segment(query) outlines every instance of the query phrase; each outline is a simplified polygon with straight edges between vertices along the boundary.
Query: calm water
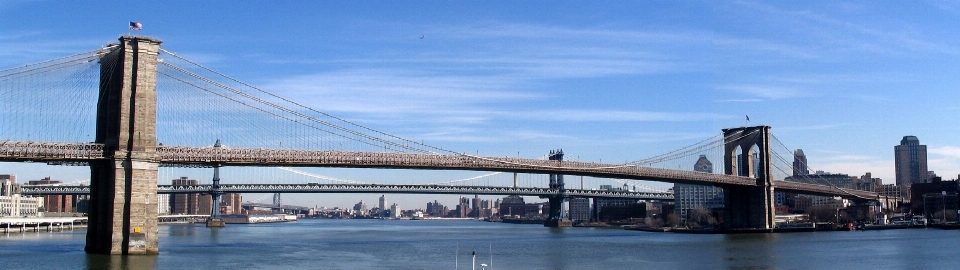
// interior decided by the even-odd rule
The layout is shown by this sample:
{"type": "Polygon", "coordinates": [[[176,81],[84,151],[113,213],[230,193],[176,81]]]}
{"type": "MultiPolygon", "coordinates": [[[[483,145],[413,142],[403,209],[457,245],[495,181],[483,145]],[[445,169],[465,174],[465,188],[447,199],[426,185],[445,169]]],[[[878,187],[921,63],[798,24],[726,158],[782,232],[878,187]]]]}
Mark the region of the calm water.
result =
{"type": "Polygon", "coordinates": [[[473,221],[349,220],[301,220],[296,223],[235,225],[213,230],[198,224],[160,226],[161,255],[128,257],[88,255],[83,252],[85,231],[0,235],[0,269],[103,269],[107,268],[164,269],[454,269],[459,247],[459,269],[470,269],[470,251],[477,251],[477,265],[490,262],[491,245],[494,269],[852,269],[960,269],[960,232],[935,229],[774,234],[724,235],[695,235],[640,232],[615,229],[577,228],[550,229],[535,225],[502,224],[473,221]]]}

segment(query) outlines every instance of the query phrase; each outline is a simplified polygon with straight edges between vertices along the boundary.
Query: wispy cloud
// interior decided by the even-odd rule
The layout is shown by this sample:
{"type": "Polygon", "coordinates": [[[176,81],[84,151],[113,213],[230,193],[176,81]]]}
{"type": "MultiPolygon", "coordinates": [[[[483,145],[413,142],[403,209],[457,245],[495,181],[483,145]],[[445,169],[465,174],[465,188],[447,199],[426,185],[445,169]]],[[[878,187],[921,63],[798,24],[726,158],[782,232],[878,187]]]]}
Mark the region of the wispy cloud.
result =
{"type": "Polygon", "coordinates": [[[929,148],[928,153],[932,156],[928,158],[928,168],[932,170],[945,179],[953,179],[960,174],[960,168],[956,165],[960,164],[960,147],[956,146],[943,146],[941,147],[929,148]]]}
{"type": "MultiPolygon", "coordinates": [[[[928,35],[937,35],[946,33],[923,33],[903,21],[898,28],[887,27],[883,28],[857,23],[847,18],[835,18],[821,12],[806,10],[787,10],[770,5],[765,2],[736,1],[737,6],[760,11],[767,16],[774,17],[779,21],[791,25],[793,31],[810,37],[801,39],[804,43],[814,42],[813,46],[792,48],[795,53],[836,57],[843,57],[853,52],[889,55],[901,55],[911,52],[916,52],[937,54],[960,55],[960,51],[955,44],[947,44],[935,41],[936,36],[924,36],[928,35]]],[[[847,7],[848,10],[861,10],[865,7],[847,7]]],[[[934,5],[943,7],[947,5],[934,5]]]]}
{"type": "Polygon", "coordinates": [[[442,71],[477,72],[489,74],[509,74],[516,78],[532,79],[577,78],[590,78],[610,76],[688,72],[705,69],[706,64],[698,59],[690,59],[688,54],[677,54],[676,49],[687,48],[691,51],[703,51],[694,48],[710,47],[709,32],[673,32],[641,31],[611,27],[580,28],[538,24],[481,22],[465,25],[427,27],[426,32],[433,33],[429,40],[417,45],[421,50],[413,54],[388,51],[363,58],[352,57],[340,58],[325,55],[323,59],[285,58],[264,57],[263,61],[276,64],[337,64],[363,67],[373,65],[392,68],[412,68],[419,71],[442,71]]]}
{"type": "Polygon", "coordinates": [[[88,51],[92,51],[108,44],[111,40],[107,39],[39,39],[34,37],[44,34],[40,32],[30,32],[28,33],[19,33],[7,34],[0,36],[0,66],[5,67],[22,65],[41,61],[57,57],[65,56],[88,51]]]}
{"type": "Polygon", "coordinates": [[[942,147],[930,148],[929,153],[946,157],[948,157],[956,159],[960,159],[960,147],[952,146],[944,146],[942,147]]]}
{"type": "Polygon", "coordinates": [[[359,113],[382,113],[439,112],[463,110],[470,110],[474,105],[493,103],[505,103],[539,98],[540,94],[509,91],[522,82],[508,76],[493,76],[481,75],[469,76],[440,74],[418,71],[379,69],[367,70],[349,70],[318,74],[291,77],[269,83],[262,88],[285,93],[293,98],[315,106],[320,110],[359,113]]]}
{"type": "Polygon", "coordinates": [[[745,95],[762,99],[773,100],[793,98],[810,96],[810,94],[793,87],[776,86],[766,85],[739,84],[741,85],[729,85],[719,86],[718,89],[738,92],[745,95]]]}
{"type": "Polygon", "coordinates": [[[789,127],[791,126],[783,127],[778,127],[777,130],[790,131],[804,131],[817,130],[834,129],[849,125],[845,123],[841,123],[839,124],[829,124],[819,125],[805,126],[801,126],[789,127]]]}
{"type": "Polygon", "coordinates": [[[517,112],[509,112],[503,113],[505,117],[518,118],[525,120],[558,121],[608,122],[637,122],[660,121],[670,122],[687,121],[706,121],[732,118],[732,116],[714,113],[660,112],[636,111],[622,111],[595,109],[581,109],[579,110],[561,110],[539,111],[517,112]]]}
{"type": "Polygon", "coordinates": [[[733,103],[740,102],[760,102],[764,101],[763,99],[751,98],[747,98],[745,99],[733,99],[717,100],[716,102],[724,103],[731,102],[735,102],[733,103]]]}

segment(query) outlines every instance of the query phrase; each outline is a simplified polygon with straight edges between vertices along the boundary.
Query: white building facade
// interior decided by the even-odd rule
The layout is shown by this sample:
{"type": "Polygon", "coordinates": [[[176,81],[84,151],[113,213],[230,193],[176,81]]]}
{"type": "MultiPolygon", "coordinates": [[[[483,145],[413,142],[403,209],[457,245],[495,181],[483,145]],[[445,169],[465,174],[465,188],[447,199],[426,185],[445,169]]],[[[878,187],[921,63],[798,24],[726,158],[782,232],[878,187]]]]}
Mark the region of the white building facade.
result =
{"type": "Polygon", "coordinates": [[[23,197],[18,194],[14,194],[11,196],[0,196],[0,216],[7,217],[38,216],[40,207],[43,207],[44,201],[44,197],[23,197]]]}

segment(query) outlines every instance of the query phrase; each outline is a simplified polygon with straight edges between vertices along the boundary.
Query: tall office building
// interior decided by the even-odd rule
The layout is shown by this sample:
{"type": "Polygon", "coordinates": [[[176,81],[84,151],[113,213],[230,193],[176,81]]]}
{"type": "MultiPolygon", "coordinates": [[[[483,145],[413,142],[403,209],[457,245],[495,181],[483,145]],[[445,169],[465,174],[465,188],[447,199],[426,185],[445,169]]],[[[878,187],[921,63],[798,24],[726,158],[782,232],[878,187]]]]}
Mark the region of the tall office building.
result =
{"type": "Polygon", "coordinates": [[[389,210],[385,207],[387,207],[387,203],[384,195],[380,195],[382,196],[379,199],[379,210],[378,216],[383,217],[385,213],[389,210]]]}
{"type": "Polygon", "coordinates": [[[927,173],[928,175],[926,145],[921,145],[916,136],[904,136],[899,145],[895,146],[895,157],[896,179],[896,184],[900,186],[904,186],[909,189],[909,186],[914,183],[923,183],[927,182],[927,173]]]}
{"type": "Polygon", "coordinates": [[[401,216],[401,211],[397,203],[395,203],[390,206],[390,217],[393,218],[400,218],[401,216]]]}
{"type": "Polygon", "coordinates": [[[793,176],[798,176],[805,175],[809,174],[809,170],[807,166],[807,159],[805,155],[801,149],[797,149],[794,154],[793,169],[793,176]]]}
{"type": "MultiPolygon", "coordinates": [[[[723,189],[719,187],[699,185],[683,184],[675,184],[673,191],[675,198],[675,212],[680,219],[685,220],[689,211],[698,208],[703,208],[708,210],[720,208],[723,208],[724,197],[723,189]]],[[[714,173],[712,163],[707,159],[705,155],[701,155],[694,165],[694,171],[710,173],[714,173]]]]}

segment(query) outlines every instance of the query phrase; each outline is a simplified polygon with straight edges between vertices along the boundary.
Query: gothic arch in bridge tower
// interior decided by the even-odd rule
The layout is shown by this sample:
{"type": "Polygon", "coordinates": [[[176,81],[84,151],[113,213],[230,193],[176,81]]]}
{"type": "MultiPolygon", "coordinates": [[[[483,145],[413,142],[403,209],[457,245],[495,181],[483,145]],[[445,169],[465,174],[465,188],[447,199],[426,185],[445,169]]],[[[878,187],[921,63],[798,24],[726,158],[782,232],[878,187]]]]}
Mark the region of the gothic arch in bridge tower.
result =
{"type": "Polygon", "coordinates": [[[725,193],[723,224],[728,229],[749,229],[772,230],[774,225],[774,190],[769,147],[770,143],[770,126],[757,126],[753,127],[742,127],[723,130],[724,140],[724,173],[728,175],[735,175],[756,178],[756,186],[743,186],[727,185],[723,186],[725,193]]]}

